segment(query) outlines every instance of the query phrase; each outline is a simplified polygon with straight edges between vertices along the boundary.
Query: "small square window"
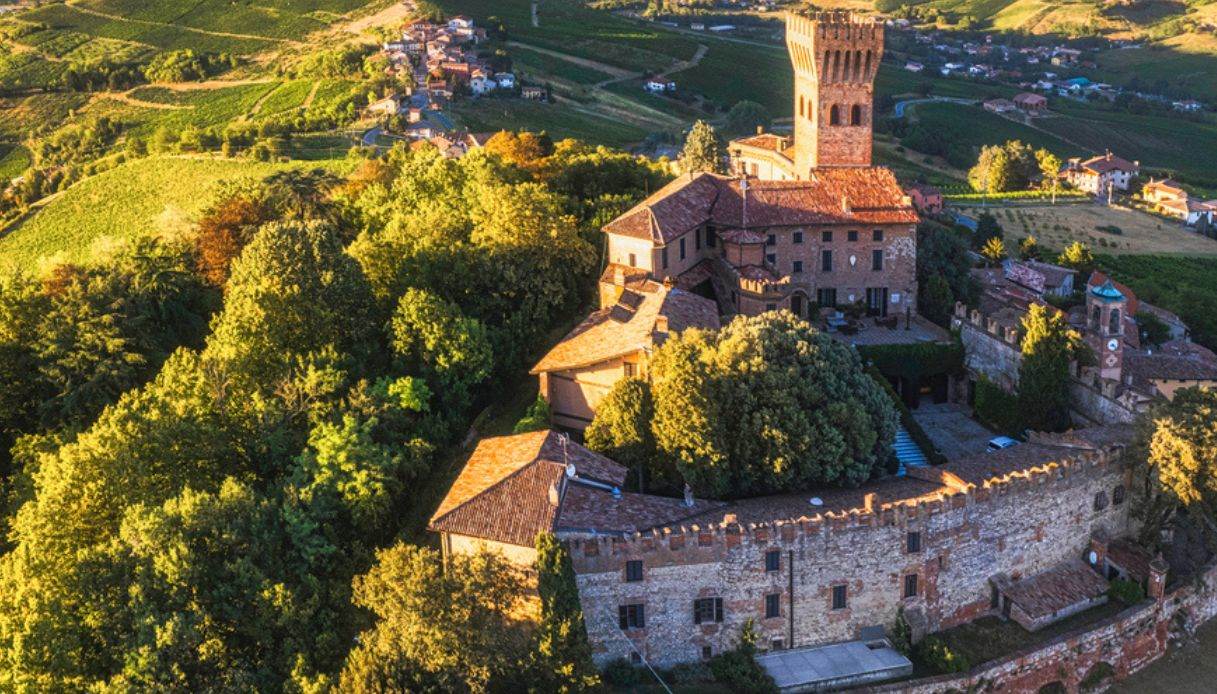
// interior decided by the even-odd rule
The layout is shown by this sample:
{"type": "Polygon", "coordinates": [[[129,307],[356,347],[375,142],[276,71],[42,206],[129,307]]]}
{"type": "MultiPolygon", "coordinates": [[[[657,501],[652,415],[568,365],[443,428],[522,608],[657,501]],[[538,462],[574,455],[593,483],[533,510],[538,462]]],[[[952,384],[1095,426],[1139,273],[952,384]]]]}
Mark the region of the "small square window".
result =
{"type": "Polygon", "coordinates": [[[850,242],[856,242],[858,239],[858,233],[855,229],[847,232],[847,240],[850,242]]]}
{"type": "Polygon", "coordinates": [[[832,610],[839,610],[846,609],[848,604],[847,599],[847,585],[837,585],[832,587],[832,610]]]}
{"type": "Polygon", "coordinates": [[[721,623],[723,620],[723,607],[722,598],[704,598],[694,600],[694,624],[713,623],[721,623]]]}
{"type": "Polygon", "coordinates": [[[794,273],[803,273],[803,265],[802,261],[793,261],[792,268],[794,273]]]}
{"type": "Polygon", "coordinates": [[[822,241],[826,243],[828,242],[832,242],[833,238],[833,231],[823,231],[821,235],[822,241]]]}
{"type": "Polygon", "coordinates": [[[776,311],[777,309],[777,304],[775,303],[767,303],[766,306],[766,311],[776,311]]]}
{"type": "Polygon", "coordinates": [[[792,237],[792,243],[797,244],[803,244],[803,232],[793,232],[792,237]]]}
{"type": "Polygon", "coordinates": [[[780,650],[784,649],[784,639],[773,639],[771,643],[771,650],[780,650]]]}
{"type": "Polygon", "coordinates": [[[645,628],[645,614],[644,605],[640,604],[619,605],[619,626],[621,630],[634,629],[640,629],[645,628]]]}
{"type": "Polygon", "coordinates": [[[881,229],[875,229],[872,234],[874,242],[882,242],[884,239],[884,231],[881,229]]]}
{"type": "Polygon", "coordinates": [[[780,617],[780,601],[781,595],[777,593],[765,595],[765,618],[773,618],[780,617]]]}
{"type": "Polygon", "coordinates": [[[766,245],[768,246],[772,246],[776,245],[776,236],[773,234],[767,234],[766,245]]]}
{"type": "Polygon", "coordinates": [[[625,580],[628,582],[635,582],[643,580],[643,562],[640,560],[630,560],[626,562],[625,569],[625,580]]]}
{"type": "Polygon", "coordinates": [[[713,655],[712,646],[706,645],[701,647],[701,656],[703,660],[710,660],[713,655]]]}
{"type": "Polygon", "coordinates": [[[766,552],[765,557],[765,568],[767,572],[773,572],[780,571],[781,563],[781,555],[780,550],[771,550],[766,552]]]}
{"type": "Polygon", "coordinates": [[[918,593],[918,576],[915,574],[909,574],[904,577],[904,592],[903,597],[907,599],[908,598],[916,597],[918,593]]]}
{"type": "Polygon", "coordinates": [[[914,553],[919,553],[921,550],[921,541],[920,532],[916,531],[907,532],[906,541],[906,552],[911,554],[914,553]]]}

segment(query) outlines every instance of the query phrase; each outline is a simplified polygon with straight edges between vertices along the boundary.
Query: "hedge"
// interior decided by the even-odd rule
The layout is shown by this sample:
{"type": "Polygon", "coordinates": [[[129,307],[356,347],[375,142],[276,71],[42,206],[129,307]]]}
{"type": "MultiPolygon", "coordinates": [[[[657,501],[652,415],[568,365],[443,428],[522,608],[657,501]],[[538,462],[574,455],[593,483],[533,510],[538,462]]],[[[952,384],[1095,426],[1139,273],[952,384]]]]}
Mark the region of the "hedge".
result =
{"type": "Polygon", "coordinates": [[[873,363],[866,367],[867,372],[885,391],[896,407],[900,415],[901,423],[932,465],[940,465],[946,463],[947,459],[935,446],[924,430],[913,417],[907,406],[895,391],[891,384],[873,363]]]}
{"type": "Polygon", "coordinates": [[[915,382],[938,375],[959,373],[963,368],[964,350],[958,335],[954,334],[951,344],[933,343],[916,343],[910,344],[858,346],[857,350],[864,360],[873,363],[882,374],[889,377],[906,379],[915,382]]]}
{"type": "MultiPolygon", "coordinates": [[[[996,193],[971,193],[945,194],[944,198],[949,201],[1010,200],[1053,200],[1052,191],[1024,190],[1022,191],[1011,191],[996,193]]],[[[1075,190],[1058,190],[1055,196],[1058,200],[1071,200],[1086,199],[1092,197],[1091,193],[1075,190]]]]}
{"type": "Polygon", "coordinates": [[[1018,436],[1022,431],[1021,418],[1019,413],[1018,396],[1007,392],[984,376],[982,374],[976,383],[974,406],[976,418],[983,424],[1004,434],[1018,436]]]}

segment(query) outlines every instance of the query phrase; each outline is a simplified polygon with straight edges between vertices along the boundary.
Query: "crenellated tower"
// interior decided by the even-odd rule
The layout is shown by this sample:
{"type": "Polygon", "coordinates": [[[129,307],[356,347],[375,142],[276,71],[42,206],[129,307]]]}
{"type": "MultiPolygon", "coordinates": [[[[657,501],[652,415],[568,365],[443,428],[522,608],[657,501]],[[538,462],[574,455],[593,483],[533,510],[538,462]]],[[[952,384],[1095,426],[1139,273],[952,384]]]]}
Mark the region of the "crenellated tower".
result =
{"type": "Polygon", "coordinates": [[[879,20],[839,11],[817,13],[811,17],[786,14],[786,42],[795,73],[794,118],[795,177],[806,178],[811,170],[818,167],[862,167],[871,165],[874,81],[883,52],[885,28],[879,20]]]}

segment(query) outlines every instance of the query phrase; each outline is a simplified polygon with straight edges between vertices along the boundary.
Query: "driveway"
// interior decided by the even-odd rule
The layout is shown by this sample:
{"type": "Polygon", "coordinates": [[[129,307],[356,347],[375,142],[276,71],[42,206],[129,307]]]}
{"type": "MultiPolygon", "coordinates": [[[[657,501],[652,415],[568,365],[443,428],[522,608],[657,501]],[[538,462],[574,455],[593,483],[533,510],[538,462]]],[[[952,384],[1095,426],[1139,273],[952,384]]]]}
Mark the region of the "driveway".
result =
{"type": "Polygon", "coordinates": [[[951,403],[926,403],[911,411],[914,419],[923,429],[941,453],[950,460],[982,453],[986,450],[988,441],[997,434],[987,429],[969,416],[967,407],[951,403]]]}

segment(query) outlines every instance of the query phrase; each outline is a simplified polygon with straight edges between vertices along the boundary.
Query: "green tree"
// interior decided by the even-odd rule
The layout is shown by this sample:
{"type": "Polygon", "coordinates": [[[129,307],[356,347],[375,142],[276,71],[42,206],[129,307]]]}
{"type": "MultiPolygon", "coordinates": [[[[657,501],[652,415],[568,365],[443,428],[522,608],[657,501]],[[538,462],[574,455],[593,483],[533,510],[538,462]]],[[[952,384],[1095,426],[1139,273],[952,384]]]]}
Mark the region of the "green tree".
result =
{"type": "Polygon", "coordinates": [[[1168,402],[1161,403],[1139,420],[1133,451],[1137,456],[1144,455],[1147,462],[1145,498],[1136,510],[1146,526],[1141,535],[1152,544],[1158,542],[1158,530],[1181,511],[1196,519],[1210,543],[1217,537],[1217,389],[1193,387],[1176,391],[1174,398],[1168,402]]]}
{"type": "Polygon", "coordinates": [[[767,128],[771,125],[772,118],[767,109],[762,105],[756,102],[747,100],[742,100],[735,103],[727,113],[725,117],[725,132],[733,134],[742,135],[755,133],[758,127],[767,128]]]}
{"type": "Polygon", "coordinates": [[[1046,149],[1040,149],[1035,152],[1035,157],[1041,179],[1041,185],[1044,189],[1052,191],[1054,205],[1056,193],[1059,187],[1062,162],[1060,158],[1046,149]]]}
{"type": "Polygon", "coordinates": [[[926,283],[921,303],[921,312],[926,318],[939,325],[948,325],[954,309],[954,298],[947,280],[939,275],[933,275],[926,283]]]}
{"type": "Polygon", "coordinates": [[[1095,268],[1095,260],[1088,246],[1078,241],[1074,241],[1066,247],[1057,259],[1057,264],[1077,271],[1079,279],[1085,282],[1095,268]]]}
{"type": "Polygon", "coordinates": [[[1039,170],[1037,159],[1031,147],[1016,140],[1003,144],[983,147],[976,164],[968,173],[968,180],[973,189],[979,192],[996,193],[1025,189],[1039,170]]]}
{"type": "Polygon", "coordinates": [[[354,692],[411,691],[482,691],[516,681],[529,650],[530,636],[515,615],[524,587],[521,573],[499,555],[484,553],[476,555],[452,554],[444,563],[436,550],[399,543],[378,553],[374,568],[354,580],[354,603],[376,615],[375,626],[361,634],[342,671],[339,689],[354,692]]]}
{"type": "Polygon", "coordinates": [[[484,328],[478,320],[464,317],[459,308],[424,290],[410,289],[401,297],[391,322],[394,350],[410,372],[423,376],[445,404],[460,414],[470,403],[473,388],[486,379],[492,366],[491,349],[484,328]]]}
{"type": "Polygon", "coordinates": [[[863,371],[858,353],[817,331],[788,312],[771,312],[755,317],[738,317],[718,332],[686,331],[656,350],[651,365],[654,410],[653,431],[660,454],[669,460],[700,496],[723,498],[805,489],[824,484],[854,486],[872,477],[885,463],[897,426],[897,413],[883,390],[863,371]]]}
{"type": "Polygon", "coordinates": [[[977,250],[983,249],[992,238],[1002,239],[1004,233],[995,216],[987,212],[979,214],[977,221],[977,227],[972,237],[973,248],[977,250]]]}
{"type": "Polygon", "coordinates": [[[623,464],[631,470],[631,480],[637,480],[639,489],[644,491],[655,488],[676,492],[680,490],[682,482],[674,467],[659,468],[663,461],[657,454],[654,436],[652,432],[653,408],[650,388],[646,381],[635,377],[619,380],[598,405],[593,420],[584,432],[585,442],[589,448],[623,464]]]}
{"type": "Polygon", "coordinates": [[[702,120],[698,120],[693,125],[687,136],[679,159],[681,170],[686,173],[709,172],[724,173],[724,151],[720,140],[713,126],[702,120]]]}
{"type": "Polygon", "coordinates": [[[551,414],[548,402],[539,394],[535,401],[530,405],[525,414],[513,427],[513,434],[519,434],[548,429],[551,425],[550,419],[551,414]]]}
{"type": "Polygon", "coordinates": [[[1000,264],[1007,256],[1007,254],[1004,243],[1001,238],[995,237],[990,237],[981,250],[981,254],[990,264],[995,266],[1000,264]]]}
{"type": "Polygon", "coordinates": [[[540,601],[540,617],[537,630],[534,663],[531,669],[535,689],[548,692],[580,692],[600,688],[600,676],[593,663],[573,568],[569,554],[561,543],[550,533],[542,533],[537,536],[537,584],[540,601]]]}
{"type": "Polygon", "coordinates": [[[1019,256],[1021,260],[1039,260],[1041,253],[1037,240],[1033,235],[1029,235],[1020,241],[1019,246],[1019,256]]]}
{"type": "Polygon", "coordinates": [[[934,313],[936,309],[927,305],[927,300],[941,299],[941,295],[930,291],[930,282],[935,276],[946,280],[950,290],[951,302],[960,301],[970,304],[975,302],[977,291],[976,283],[971,274],[972,262],[969,252],[969,234],[965,229],[948,227],[929,220],[924,220],[917,225],[917,270],[919,310],[924,313],[934,313]]]}
{"type": "Polygon", "coordinates": [[[1064,314],[1039,304],[1032,304],[1023,319],[1022,358],[1019,369],[1018,401],[1025,427],[1032,430],[1053,432],[1065,430],[1071,426],[1069,364],[1079,346],[1081,338],[1069,325],[1064,314]]]}

